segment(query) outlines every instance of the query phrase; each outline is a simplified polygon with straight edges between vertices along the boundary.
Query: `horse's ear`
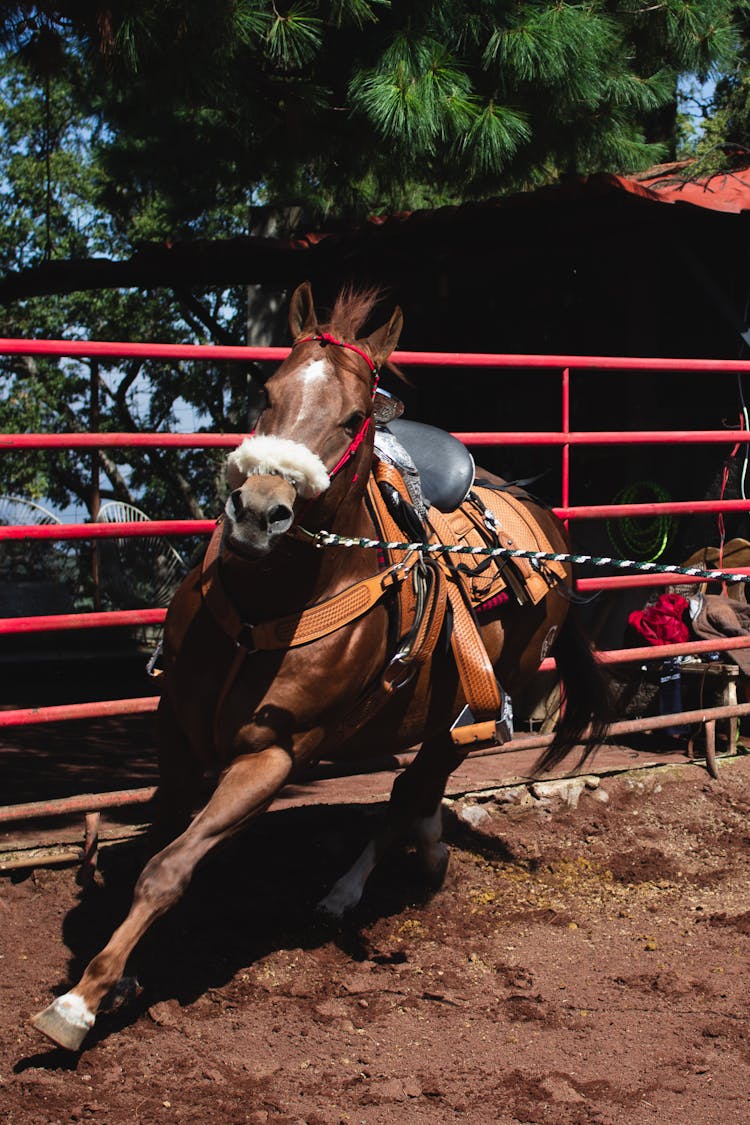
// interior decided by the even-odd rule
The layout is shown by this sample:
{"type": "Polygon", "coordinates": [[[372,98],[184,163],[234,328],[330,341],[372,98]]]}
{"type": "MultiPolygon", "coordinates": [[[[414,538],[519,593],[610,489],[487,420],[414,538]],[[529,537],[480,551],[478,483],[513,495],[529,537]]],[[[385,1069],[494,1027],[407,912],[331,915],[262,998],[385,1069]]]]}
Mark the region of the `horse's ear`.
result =
{"type": "Polygon", "coordinates": [[[376,330],[364,341],[369,349],[376,367],[381,366],[394,350],[398,342],[403,326],[403,316],[401,308],[397,306],[387,324],[376,330]]]}
{"type": "Polygon", "coordinates": [[[318,326],[314,306],[310,281],[305,281],[295,290],[291,298],[289,310],[289,326],[292,340],[296,341],[300,336],[314,333],[318,326]]]}

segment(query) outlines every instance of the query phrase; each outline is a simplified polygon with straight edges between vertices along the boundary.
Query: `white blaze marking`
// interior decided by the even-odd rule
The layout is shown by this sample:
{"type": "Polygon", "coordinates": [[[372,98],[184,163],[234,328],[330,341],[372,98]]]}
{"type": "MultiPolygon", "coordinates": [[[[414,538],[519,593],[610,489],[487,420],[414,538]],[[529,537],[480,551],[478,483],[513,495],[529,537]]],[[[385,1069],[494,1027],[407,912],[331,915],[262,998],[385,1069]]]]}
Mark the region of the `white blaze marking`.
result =
{"type": "Polygon", "coordinates": [[[317,418],[320,412],[320,395],[318,389],[320,383],[327,378],[328,372],[326,359],[318,359],[309,363],[300,373],[300,377],[303,387],[302,401],[297,416],[297,423],[303,422],[310,415],[317,418]]]}
{"type": "Polygon", "coordinates": [[[313,361],[304,368],[300,374],[300,376],[305,384],[316,382],[326,376],[326,362],[323,358],[313,361]]]}

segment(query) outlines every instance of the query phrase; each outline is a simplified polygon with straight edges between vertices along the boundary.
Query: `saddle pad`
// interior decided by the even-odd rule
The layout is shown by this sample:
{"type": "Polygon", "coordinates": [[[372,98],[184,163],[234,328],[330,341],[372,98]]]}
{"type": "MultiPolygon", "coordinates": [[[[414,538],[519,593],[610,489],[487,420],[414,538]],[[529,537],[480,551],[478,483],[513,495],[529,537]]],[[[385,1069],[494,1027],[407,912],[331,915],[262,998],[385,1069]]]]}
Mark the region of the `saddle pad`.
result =
{"type": "MultiPolygon", "coordinates": [[[[508,586],[512,588],[517,584],[511,581],[508,571],[512,566],[516,578],[520,581],[525,597],[534,604],[540,603],[555,583],[555,578],[568,580],[564,563],[545,560],[534,565],[530,559],[499,557],[453,556],[453,560],[471,569],[471,574],[463,574],[473,606],[479,605],[496,596],[508,586]]],[[[496,533],[501,547],[551,553],[555,550],[521,500],[507,491],[499,491],[478,486],[473,489],[471,495],[477,497],[483,506],[490,510],[496,522],[496,533]]],[[[493,546],[493,535],[485,525],[481,510],[470,501],[465,501],[456,511],[443,515],[458,543],[470,546],[493,546]]]]}

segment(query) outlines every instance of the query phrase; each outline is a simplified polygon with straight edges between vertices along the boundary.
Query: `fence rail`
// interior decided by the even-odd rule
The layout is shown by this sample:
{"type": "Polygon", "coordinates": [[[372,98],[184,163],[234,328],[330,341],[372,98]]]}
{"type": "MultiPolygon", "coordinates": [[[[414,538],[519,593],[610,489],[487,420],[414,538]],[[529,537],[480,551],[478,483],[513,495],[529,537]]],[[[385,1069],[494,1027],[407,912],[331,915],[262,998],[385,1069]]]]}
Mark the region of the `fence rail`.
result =
{"type": "MultiPolygon", "coordinates": [[[[573,448],[593,447],[727,445],[750,442],[750,430],[617,430],[583,431],[570,429],[573,374],[577,373],[646,372],[654,376],[689,373],[729,376],[750,373],[750,361],[704,360],[594,356],[535,355],[402,351],[391,357],[398,366],[469,369],[481,372],[544,371],[561,380],[560,429],[553,431],[460,431],[455,434],[468,447],[524,446],[549,447],[561,451],[561,502],[554,511],[568,521],[750,511],[750,499],[578,505],[571,503],[571,452],[573,448]]],[[[289,353],[289,348],[78,341],[0,339],[0,355],[30,355],[93,360],[135,357],[143,359],[262,362],[279,361],[289,353]]],[[[243,438],[243,433],[82,433],[0,434],[0,449],[9,454],[29,450],[132,448],[137,449],[231,449],[243,438]]],[[[137,523],[78,523],[43,525],[13,525],[0,527],[0,551],[6,542],[97,540],[132,537],[208,535],[215,525],[214,520],[156,520],[137,523]]],[[[158,626],[165,620],[165,609],[147,609],[37,615],[0,618],[0,637],[115,627],[158,626]]],[[[0,727],[6,728],[107,716],[150,713],[156,709],[158,697],[0,710],[0,727]]],[[[104,794],[90,794],[0,808],[0,824],[32,818],[84,811],[89,817],[102,809],[142,803],[154,794],[151,788],[104,794]]],[[[681,645],[600,651],[597,658],[609,664],[655,661],[678,655],[695,655],[750,647],[750,636],[681,645]]],[[[702,582],[701,578],[639,573],[578,578],[579,591],[620,590],[702,582]]],[[[717,718],[747,715],[746,704],[700,711],[708,733],[712,736],[717,718]]],[[[657,716],[650,728],[641,720],[624,729],[657,729],[670,724],[657,716]]],[[[541,741],[522,737],[523,746],[544,745],[541,741]]],[[[672,716],[673,725],[685,720],[685,712],[672,716]]],[[[750,569],[739,567],[726,572],[747,575],[750,569]]],[[[553,670],[555,661],[545,660],[541,670],[553,670]]]]}

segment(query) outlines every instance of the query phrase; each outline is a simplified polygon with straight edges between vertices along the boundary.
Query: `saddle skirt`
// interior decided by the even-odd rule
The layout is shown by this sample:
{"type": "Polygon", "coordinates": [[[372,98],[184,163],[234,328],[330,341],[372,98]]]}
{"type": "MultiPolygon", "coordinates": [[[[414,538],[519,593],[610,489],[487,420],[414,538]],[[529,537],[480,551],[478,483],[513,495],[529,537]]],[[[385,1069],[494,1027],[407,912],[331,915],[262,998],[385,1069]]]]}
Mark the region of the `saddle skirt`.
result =
{"type": "MultiPolygon", "coordinates": [[[[525,494],[521,488],[511,485],[501,488],[475,483],[462,503],[452,511],[440,512],[432,505],[425,516],[426,539],[431,542],[473,548],[499,548],[554,554],[554,548],[524,503],[525,494]]],[[[563,562],[504,556],[475,555],[457,552],[443,557],[460,582],[470,606],[478,610],[505,591],[521,604],[527,603],[538,604],[555,584],[567,578],[563,562]]],[[[373,512],[381,533],[392,540],[399,530],[407,536],[413,533],[413,526],[399,518],[403,505],[410,500],[410,489],[396,465],[375,460],[369,489],[373,512]],[[390,502],[382,487],[384,481],[400,497],[401,505],[390,502]]],[[[391,551],[389,561],[397,556],[391,551]]]]}
{"type": "MultiPolygon", "coordinates": [[[[553,554],[554,549],[519,497],[510,487],[502,490],[475,485],[466,501],[454,511],[444,515],[443,520],[449,527],[453,544],[471,547],[493,547],[553,554]]],[[[502,556],[497,557],[456,555],[472,606],[479,609],[507,588],[517,601],[538,604],[547,594],[556,581],[566,579],[565,567],[561,562],[502,556]]]]}
{"type": "MultiPolygon", "coordinates": [[[[540,602],[555,584],[567,578],[562,562],[464,553],[423,553],[421,564],[412,570],[412,582],[401,582],[397,601],[399,645],[381,677],[381,685],[367,701],[368,713],[431,659],[450,604],[451,614],[450,642],[467,705],[452,727],[454,743],[466,747],[507,741],[512,736],[512,708],[496,677],[482,638],[477,611],[513,597],[519,604],[540,602]]],[[[454,512],[442,513],[431,505],[420,528],[425,542],[553,553],[551,544],[525,507],[523,490],[510,486],[497,488],[477,484],[454,512]]],[[[376,459],[368,485],[369,506],[380,536],[385,543],[399,543],[399,533],[414,541],[415,511],[409,507],[409,490],[396,466],[376,459]]],[[[392,566],[405,562],[409,555],[397,546],[386,546],[384,562],[392,566]]],[[[348,717],[356,728],[362,713],[357,709],[348,717]]]]}

